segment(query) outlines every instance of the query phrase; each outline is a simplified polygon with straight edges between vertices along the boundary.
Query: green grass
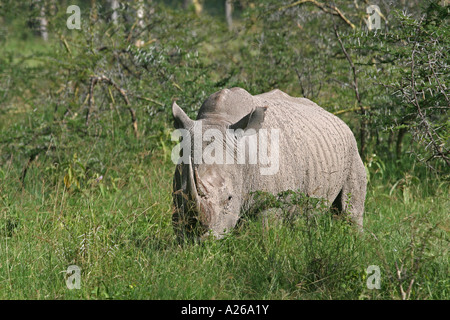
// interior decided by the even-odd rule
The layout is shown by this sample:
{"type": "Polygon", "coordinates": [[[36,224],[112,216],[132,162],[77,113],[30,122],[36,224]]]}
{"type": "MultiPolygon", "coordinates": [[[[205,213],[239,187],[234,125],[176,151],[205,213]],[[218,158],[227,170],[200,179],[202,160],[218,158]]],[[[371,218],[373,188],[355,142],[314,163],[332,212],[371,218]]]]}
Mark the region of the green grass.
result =
{"type": "MultiPolygon", "coordinates": [[[[401,299],[401,287],[406,291],[413,278],[410,299],[450,299],[448,248],[449,225],[448,216],[448,187],[435,179],[420,181],[405,175],[398,184],[394,174],[373,172],[367,198],[364,234],[360,234],[341,219],[337,219],[324,210],[314,219],[301,218],[292,223],[273,222],[267,226],[258,219],[248,219],[232,234],[222,241],[207,241],[201,244],[179,244],[174,237],[171,224],[171,180],[173,165],[167,157],[155,155],[150,160],[128,159],[130,153],[114,158],[109,172],[116,171],[121,178],[114,180],[106,176],[99,182],[87,182],[67,188],[63,174],[52,183],[42,177],[46,159],[34,162],[27,175],[25,188],[18,181],[19,170],[11,163],[3,165],[0,172],[0,298],[7,299],[301,299],[401,299]],[[81,290],[68,290],[65,281],[65,271],[70,264],[81,267],[81,290]],[[378,265],[381,270],[381,290],[369,290],[366,286],[366,270],[369,265],[378,265]],[[399,269],[403,265],[403,273],[397,277],[396,263],[399,269]]],[[[387,170],[399,172],[388,166],[387,170]]]]}
{"type": "MultiPolygon", "coordinates": [[[[30,35],[10,32],[8,38],[2,39],[0,74],[1,91],[0,112],[0,299],[403,299],[450,299],[449,258],[449,181],[417,164],[407,154],[400,160],[392,160],[380,146],[369,146],[370,152],[380,150],[366,162],[370,178],[366,202],[365,232],[361,234],[343,219],[337,218],[326,210],[318,209],[318,215],[306,216],[287,222],[273,220],[267,225],[259,218],[246,217],[235,231],[221,241],[209,240],[199,244],[177,242],[172,227],[172,175],[175,167],[169,159],[172,145],[169,100],[178,98],[191,108],[200,102],[199,92],[206,96],[219,86],[202,80],[210,77],[206,62],[223,61],[222,38],[197,44],[206,57],[185,68],[179,68],[177,55],[168,55],[161,65],[133,69],[128,74],[111,69],[112,61],[100,59],[104,53],[92,54],[83,41],[73,36],[70,45],[74,59],[59,45],[61,51],[49,53],[49,45],[30,35]],[[121,97],[105,84],[96,86],[96,103],[89,128],[84,124],[89,76],[110,72],[114,75],[118,85],[130,84],[124,88],[139,95],[158,98],[158,108],[149,100],[130,99],[136,109],[141,138],[135,138],[121,97]],[[71,264],[81,268],[81,289],[69,290],[66,285],[66,270],[71,264]],[[379,266],[381,273],[381,289],[368,290],[366,269],[372,265],[379,266]],[[141,83],[141,76],[166,69],[168,74],[178,70],[177,76],[160,74],[141,83]]],[[[254,90],[267,85],[271,69],[255,68],[243,77],[254,90]]],[[[239,51],[240,46],[237,40],[228,47],[234,58],[254,54],[239,51]]],[[[227,72],[229,61],[213,69],[217,80],[222,80],[227,72]]],[[[323,89],[328,96],[321,99],[331,105],[336,97],[347,99],[338,92],[323,89]]],[[[108,34],[105,41],[109,45],[124,38],[119,32],[117,39],[108,34]]],[[[93,31],[102,36],[107,27],[101,26],[93,31]]],[[[298,88],[297,83],[287,79],[285,86],[298,88]]],[[[353,91],[344,105],[354,105],[353,91]]],[[[92,47],[103,45],[92,40],[92,47]]],[[[255,65],[264,66],[264,59],[255,65]]],[[[357,130],[356,121],[350,125],[357,130]]]]}

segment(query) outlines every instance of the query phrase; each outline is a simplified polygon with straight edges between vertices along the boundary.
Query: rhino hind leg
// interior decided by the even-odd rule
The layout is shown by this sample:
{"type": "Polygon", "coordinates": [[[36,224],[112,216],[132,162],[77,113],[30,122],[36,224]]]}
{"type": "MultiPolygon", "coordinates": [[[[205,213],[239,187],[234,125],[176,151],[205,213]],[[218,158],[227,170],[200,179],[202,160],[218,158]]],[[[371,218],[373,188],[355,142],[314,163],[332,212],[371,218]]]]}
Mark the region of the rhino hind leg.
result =
{"type": "Polygon", "coordinates": [[[333,203],[332,207],[341,213],[349,213],[352,222],[357,226],[359,230],[363,231],[363,225],[364,205],[366,194],[366,186],[367,184],[365,168],[358,154],[350,170],[349,174],[339,194],[333,203]]]}

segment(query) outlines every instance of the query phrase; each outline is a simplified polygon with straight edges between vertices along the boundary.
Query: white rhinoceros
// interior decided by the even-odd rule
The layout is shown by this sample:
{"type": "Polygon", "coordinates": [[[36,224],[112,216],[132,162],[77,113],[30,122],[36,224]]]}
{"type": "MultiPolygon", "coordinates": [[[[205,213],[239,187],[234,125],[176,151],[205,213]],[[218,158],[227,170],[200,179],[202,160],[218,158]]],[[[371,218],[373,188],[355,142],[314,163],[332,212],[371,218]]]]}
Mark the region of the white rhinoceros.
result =
{"type": "Polygon", "coordinates": [[[353,133],[343,121],[306,98],[296,98],[278,90],[253,96],[240,87],[218,91],[211,95],[202,105],[195,121],[190,119],[182,109],[174,102],[172,106],[175,126],[183,137],[180,146],[182,150],[175,172],[173,186],[174,213],[172,218],[177,236],[194,235],[198,237],[211,233],[218,239],[234,227],[252,200],[251,193],[258,190],[274,194],[288,190],[298,190],[309,196],[323,198],[340,211],[349,212],[354,223],[362,230],[366,183],[366,171],[359,154],[353,133]]]}

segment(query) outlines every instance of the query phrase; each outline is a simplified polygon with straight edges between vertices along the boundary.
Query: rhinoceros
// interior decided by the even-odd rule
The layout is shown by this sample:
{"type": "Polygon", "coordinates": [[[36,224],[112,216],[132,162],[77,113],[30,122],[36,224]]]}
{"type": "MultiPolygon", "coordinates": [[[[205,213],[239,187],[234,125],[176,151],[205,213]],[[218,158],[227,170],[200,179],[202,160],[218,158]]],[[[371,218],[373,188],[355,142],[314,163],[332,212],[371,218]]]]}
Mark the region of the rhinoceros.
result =
{"type": "Polygon", "coordinates": [[[367,181],[365,167],[359,155],[354,135],[345,122],[308,99],[293,97],[277,89],[263,94],[252,95],[242,88],[222,89],[211,95],[202,105],[194,122],[174,101],[172,108],[175,128],[184,132],[182,139],[186,144],[181,149],[173,180],[173,227],[180,239],[193,234],[196,240],[210,234],[219,239],[236,226],[237,222],[251,205],[252,195],[255,191],[263,191],[275,194],[288,190],[297,190],[311,197],[324,198],[327,203],[342,212],[347,212],[354,223],[362,230],[367,181]],[[263,148],[268,149],[265,157],[257,158],[263,148]]]}

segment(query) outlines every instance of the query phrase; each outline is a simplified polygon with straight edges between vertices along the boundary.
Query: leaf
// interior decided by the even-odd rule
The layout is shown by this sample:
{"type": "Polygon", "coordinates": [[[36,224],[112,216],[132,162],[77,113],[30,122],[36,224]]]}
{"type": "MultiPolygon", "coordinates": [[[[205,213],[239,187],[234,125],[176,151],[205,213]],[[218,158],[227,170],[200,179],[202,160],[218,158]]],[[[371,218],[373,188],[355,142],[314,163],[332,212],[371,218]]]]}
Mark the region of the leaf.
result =
{"type": "Polygon", "coordinates": [[[67,173],[64,177],[64,183],[67,189],[69,189],[71,185],[70,178],[68,174],[67,173]]]}

